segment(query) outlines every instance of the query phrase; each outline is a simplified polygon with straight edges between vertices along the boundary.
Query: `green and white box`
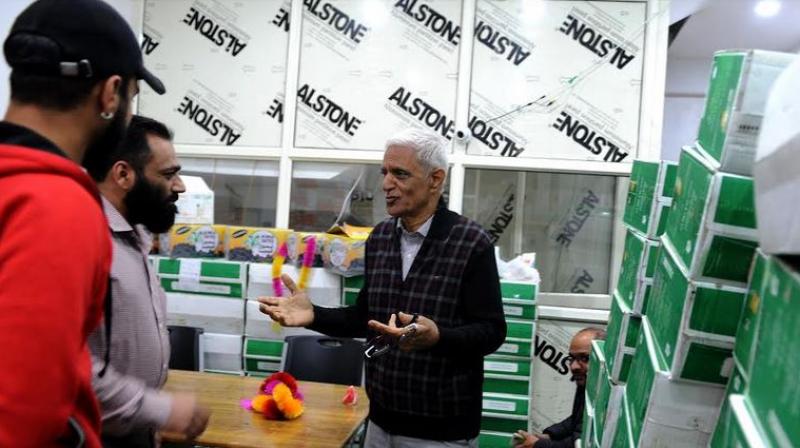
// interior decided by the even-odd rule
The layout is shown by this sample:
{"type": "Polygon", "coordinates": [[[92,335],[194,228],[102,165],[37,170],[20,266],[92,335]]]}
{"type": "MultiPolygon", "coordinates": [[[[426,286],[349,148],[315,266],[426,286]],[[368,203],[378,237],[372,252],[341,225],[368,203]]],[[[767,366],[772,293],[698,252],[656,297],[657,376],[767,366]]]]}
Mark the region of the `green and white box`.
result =
{"type": "Polygon", "coordinates": [[[632,448],[636,446],[632,430],[631,412],[628,404],[627,393],[624,389],[623,394],[621,399],[615,426],[613,431],[609,430],[606,435],[605,439],[601,445],[604,448],[632,448]]]}
{"type": "Polygon", "coordinates": [[[482,448],[508,448],[512,442],[513,433],[506,433],[491,431],[485,431],[481,430],[479,436],[479,446],[482,448]]]}
{"type": "Polygon", "coordinates": [[[629,189],[627,194],[625,211],[623,217],[623,223],[649,237],[654,238],[662,234],[666,224],[666,220],[672,203],[673,189],[677,168],[677,164],[668,161],[654,162],[635,160],[632,166],[629,189]]]}
{"type": "Polygon", "coordinates": [[[761,303],[762,309],[761,323],[758,329],[758,337],[755,358],[749,382],[747,397],[752,406],[754,413],[765,428],[764,432],[770,443],[778,447],[793,446],[800,446],[800,392],[798,385],[798,372],[800,372],[800,359],[796,346],[797,342],[800,338],[800,274],[796,268],[773,256],[768,263],[764,292],[761,303]]]}
{"type": "Polygon", "coordinates": [[[725,390],[725,394],[726,398],[723,402],[718,420],[713,434],[709,443],[709,448],[726,448],[729,446],[726,439],[729,431],[728,427],[731,423],[730,416],[730,407],[728,397],[734,394],[742,394],[746,392],[747,382],[739,366],[736,365],[730,380],[725,390]]]}
{"type": "MultiPolygon", "coordinates": [[[[316,305],[326,307],[339,307],[342,293],[340,276],[332,273],[322,268],[311,268],[310,276],[306,291],[312,302],[316,305]]],[[[272,264],[256,263],[250,263],[249,268],[248,293],[247,298],[254,299],[261,296],[274,296],[272,277],[272,264]]],[[[282,274],[287,274],[297,283],[300,270],[289,264],[284,264],[282,268],[282,274]]],[[[289,294],[288,288],[284,288],[284,296],[289,294]]]]}
{"type": "Polygon", "coordinates": [[[626,387],[626,395],[629,407],[632,432],[636,446],[646,447],[669,446],[684,447],[705,446],[714,428],[724,393],[724,388],[717,386],[672,380],[669,370],[655,343],[647,316],[642,320],[642,330],[626,387]]]}
{"type": "Polygon", "coordinates": [[[648,286],[652,285],[655,263],[661,243],[657,240],[649,239],[634,229],[627,228],[624,251],[617,286],[617,291],[628,307],[639,313],[643,313],[646,292],[648,286]]]}
{"type": "Polygon", "coordinates": [[[657,265],[653,289],[647,316],[650,320],[657,344],[674,378],[720,384],[726,384],[733,367],[732,349],[746,295],[746,289],[692,281],[666,245],[662,251],[657,265]]]}
{"type": "Polygon", "coordinates": [[[206,332],[226,334],[243,335],[245,323],[245,300],[237,299],[179,293],[167,293],[167,319],[168,325],[186,326],[203,328],[206,332]]]}
{"type": "Polygon", "coordinates": [[[741,319],[737,331],[734,352],[734,356],[746,379],[750,377],[755,359],[761,314],[762,299],[764,295],[765,279],[767,267],[770,260],[759,248],[753,261],[748,289],[747,297],[743,307],[741,319]]]}
{"type": "Polygon", "coordinates": [[[613,385],[611,391],[606,412],[605,419],[602,431],[598,430],[595,434],[599,441],[598,445],[606,447],[613,447],[613,441],[615,437],[617,428],[621,421],[621,418],[630,418],[623,415],[624,407],[627,407],[624,402],[625,398],[625,385],[613,385]]]}
{"type": "Polygon", "coordinates": [[[284,342],[276,340],[268,340],[253,338],[245,338],[244,345],[244,353],[243,358],[244,368],[247,373],[251,375],[268,375],[280,371],[282,364],[282,360],[284,348],[284,342]]]}
{"type": "Polygon", "coordinates": [[[750,265],[757,243],[753,183],[752,178],[718,172],[692,147],[684,147],[680,157],[673,206],[662,241],[667,240],[673,245],[680,260],[687,268],[692,279],[719,282],[735,285],[742,285],[746,283],[750,265]]]}
{"type": "Polygon", "coordinates": [[[611,401],[614,385],[605,369],[600,375],[597,394],[593,402],[595,414],[595,435],[598,440],[602,440],[606,424],[607,416],[610,408],[614,406],[618,406],[618,403],[614,403],[611,401]]]}
{"type": "Polygon", "coordinates": [[[604,354],[609,375],[614,382],[622,384],[626,381],[635,350],[641,325],[641,317],[632,312],[615,291],[613,296],[606,333],[606,340],[604,346],[604,354]]]}
{"type": "Polygon", "coordinates": [[[536,302],[538,291],[538,284],[530,282],[526,282],[505,280],[500,280],[501,292],[502,299],[522,300],[528,302],[536,302]]]}
{"type": "Polygon", "coordinates": [[[715,53],[705,108],[698,134],[698,145],[703,153],[713,164],[715,169],[726,172],[748,175],[752,175],[755,152],[770,89],[783,70],[792,62],[796,55],[792,54],[757,50],[726,50],[715,53]]]}
{"type": "Polygon", "coordinates": [[[212,333],[205,333],[202,335],[203,371],[209,372],[242,374],[242,343],[243,339],[241,335],[216,334],[212,333]]]}
{"type": "Polygon", "coordinates": [[[216,260],[181,258],[158,258],[157,274],[161,285],[166,292],[176,292],[234,298],[246,298],[247,274],[247,263],[216,260]]]}
{"type": "Polygon", "coordinates": [[[764,435],[764,429],[750,409],[746,396],[739,394],[727,396],[720,419],[723,423],[724,433],[718,436],[718,440],[713,440],[709,447],[716,448],[740,447],[745,448],[768,448],[773,446],[790,447],[796,445],[772,445],[764,435]]]}
{"type": "Polygon", "coordinates": [[[271,318],[260,311],[258,302],[254,300],[247,300],[245,306],[245,335],[252,338],[276,340],[283,341],[287,336],[308,335],[318,335],[321,334],[302,327],[284,327],[274,322],[271,318]]]}
{"type": "Polygon", "coordinates": [[[586,444],[594,439],[595,417],[593,405],[589,397],[586,397],[582,421],[581,440],[584,442],[583,446],[592,446],[586,444]]]}
{"type": "Polygon", "coordinates": [[[587,396],[591,398],[593,402],[595,401],[600,389],[603,376],[607,370],[604,352],[605,341],[593,340],[591,344],[590,360],[587,374],[586,387],[587,396]]]}
{"type": "Polygon", "coordinates": [[[507,334],[505,341],[491,356],[496,355],[503,357],[520,357],[530,359],[533,355],[533,348],[534,336],[536,332],[536,323],[532,321],[506,318],[507,334]]]}
{"type": "Polygon", "coordinates": [[[529,415],[530,397],[527,396],[492,393],[483,393],[482,404],[481,430],[508,433],[512,433],[520,429],[530,431],[529,415]]]}

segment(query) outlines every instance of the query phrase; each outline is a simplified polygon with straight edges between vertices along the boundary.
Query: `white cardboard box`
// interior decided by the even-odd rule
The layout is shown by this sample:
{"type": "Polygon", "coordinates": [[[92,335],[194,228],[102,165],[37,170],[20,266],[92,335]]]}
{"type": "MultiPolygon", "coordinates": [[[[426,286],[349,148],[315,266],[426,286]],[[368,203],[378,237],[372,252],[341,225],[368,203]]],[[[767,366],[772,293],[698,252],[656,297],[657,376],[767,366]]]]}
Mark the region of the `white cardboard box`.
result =
{"type": "Polygon", "coordinates": [[[800,254],[800,208],[796,207],[797,194],[800,189],[800,111],[800,59],[796,59],[778,78],[775,82],[767,103],[755,159],[754,177],[759,241],[761,250],[768,254],[800,254]]]}
{"type": "Polygon", "coordinates": [[[185,186],[186,191],[179,195],[179,199],[176,203],[178,210],[175,221],[176,224],[214,224],[214,193],[207,185],[201,177],[193,176],[180,176],[185,186]]]}
{"type": "MultiPolygon", "coordinates": [[[[307,289],[307,294],[315,305],[326,307],[339,307],[342,295],[341,288],[341,277],[322,268],[312,268],[307,289]]],[[[275,296],[272,284],[272,264],[251,263],[249,267],[249,274],[247,294],[250,299],[255,299],[260,296],[275,296]]],[[[297,283],[299,276],[299,269],[288,264],[283,264],[282,273],[288,275],[297,283]]],[[[290,292],[285,287],[284,296],[290,292]]]]}
{"type": "Polygon", "coordinates": [[[717,420],[725,389],[717,386],[679,381],[673,379],[660,356],[647,320],[643,319],[639,342],[626,387],[626,394],[631,417],[634,439],[638,441],[638,446],[645,447],[679,446],[684,447],[702,447],[706,446],[717,420]]]}
{"type": "Polygon", "coordinates": [[[241,336],[244,331],[245,318],[244,307],[244,300],[240,299],[205,296],[180,293],[167,293],[167,321],[169,325],[175,325],[197,327],[203,328],[207,332],[229,334],[241,336]]]}
{"type": "Polygon", "coordinates": [[[203,370],[207,371],[242,374],[242,349],[243,337],[240,335],[233,335],[209,333],[203,333],[203,370]]]}

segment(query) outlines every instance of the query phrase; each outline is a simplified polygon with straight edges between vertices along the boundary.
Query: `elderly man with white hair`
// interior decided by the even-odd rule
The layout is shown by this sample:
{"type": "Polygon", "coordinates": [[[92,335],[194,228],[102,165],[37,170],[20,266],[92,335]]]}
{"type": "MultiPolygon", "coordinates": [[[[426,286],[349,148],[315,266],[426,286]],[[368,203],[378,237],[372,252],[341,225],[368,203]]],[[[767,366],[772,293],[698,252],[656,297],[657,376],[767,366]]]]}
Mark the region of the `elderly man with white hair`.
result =
{"type": "Polygon", "coordinates": [[[292,293],[288,298],[261,297],[261,310],[284,326],[303,326],[332,336],[369,338],[366,356],[366,386],[370,401],[369,423],[365,440],[366,447],[477,447],[481,416],[483,372],[483,357],[495,351],[504,340],[506,331],[494,250],[487,234],[477,223],[447,209],[441,199],[447,172],[447,153],[443,141],[432,132],[408,128],[388,139],[381,169],[387,210],[391,217],[375,227],[366,244],[365,282],[354,306],[335,309],[318,307],[285,276],[283,280],[292,293]]]}

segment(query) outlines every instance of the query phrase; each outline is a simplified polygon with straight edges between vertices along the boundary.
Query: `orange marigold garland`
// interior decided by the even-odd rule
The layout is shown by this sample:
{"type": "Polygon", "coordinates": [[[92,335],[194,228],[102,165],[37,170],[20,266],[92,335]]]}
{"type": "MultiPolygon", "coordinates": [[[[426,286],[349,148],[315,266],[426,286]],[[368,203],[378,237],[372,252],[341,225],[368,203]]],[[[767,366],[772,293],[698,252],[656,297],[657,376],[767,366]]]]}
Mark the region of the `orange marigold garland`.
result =
{"type": "Polygon", "coordinates": [[[303,395],[299,390],[296,380],[289,374],[285,372],[278,372],[265,379],[259,387],[258,394],[250,400],[241,400],[241,406],[248,410],[252,410],[263,415],[265,418],[274,420],[285,419],[289,420],[298,418],[303,412],[303,395]]]}

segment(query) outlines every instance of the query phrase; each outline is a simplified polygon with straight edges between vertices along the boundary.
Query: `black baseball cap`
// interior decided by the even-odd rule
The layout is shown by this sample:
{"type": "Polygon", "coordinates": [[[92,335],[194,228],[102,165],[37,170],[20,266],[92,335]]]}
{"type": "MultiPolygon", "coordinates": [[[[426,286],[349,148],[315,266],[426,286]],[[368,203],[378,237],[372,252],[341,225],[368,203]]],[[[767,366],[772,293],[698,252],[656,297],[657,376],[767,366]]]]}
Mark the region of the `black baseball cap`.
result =
{"type": "Polygon", "coordinates": [[[129,76],[144,80],[155,92],[162,94],[166,92],[163,83],[144,67],[141,51],[136,37],[128,24],[112,6],[100,0],[37,0],[22,12],[16,19],[4,44],[4,54],[7,62],[16,71],[37,75],[94,78],[101,79],[112,75],[129,76]]]}

